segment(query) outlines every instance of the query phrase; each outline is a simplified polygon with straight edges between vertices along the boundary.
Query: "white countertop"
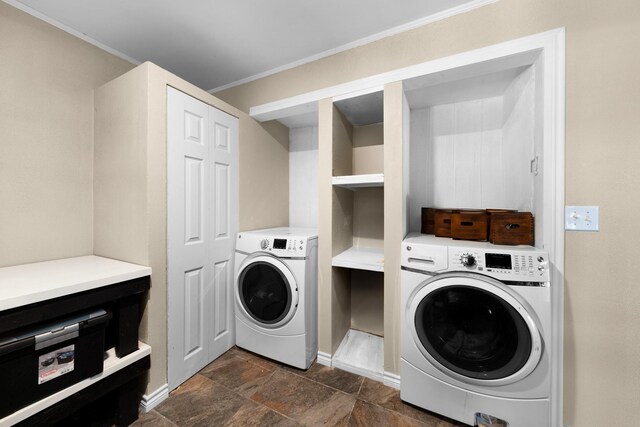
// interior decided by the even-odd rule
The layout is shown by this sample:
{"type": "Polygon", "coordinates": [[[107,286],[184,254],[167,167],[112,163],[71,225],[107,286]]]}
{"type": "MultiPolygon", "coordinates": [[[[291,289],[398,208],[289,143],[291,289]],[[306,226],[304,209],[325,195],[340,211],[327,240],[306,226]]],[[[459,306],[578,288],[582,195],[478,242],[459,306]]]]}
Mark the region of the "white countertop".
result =
{"type": "Polygon", "coordinates": [[[107,258],[91,255],[1,268],[0,269],[0,311],[97,288],[145,276],[151,275],[151,268],[107,258]]]}

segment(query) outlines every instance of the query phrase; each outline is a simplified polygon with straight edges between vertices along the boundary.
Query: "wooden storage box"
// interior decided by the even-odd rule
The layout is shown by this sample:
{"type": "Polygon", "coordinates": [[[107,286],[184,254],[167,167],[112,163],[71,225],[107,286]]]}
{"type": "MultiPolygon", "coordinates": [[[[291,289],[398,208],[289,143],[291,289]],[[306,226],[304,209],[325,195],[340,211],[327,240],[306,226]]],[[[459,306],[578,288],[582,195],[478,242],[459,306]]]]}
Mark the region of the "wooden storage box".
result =
{"type": "Polygon", "coordinates": [[[434,215],[434,232],[435,236],[442,237],[451,237],[451,217],[454,210],[448,209],[436,209],[434,215]]]}
{"type": "Polygon", "coordinates": [[[486,209],[486,211],[489,217],[488,216],[489,225],[487,235],[490,241],[491,231],[491,217],[493,214],[500,213],[513,213],[517,212],[516,210],[504,209],[497,209],[489,208],[491,209],[486,209]]]}
{"type": "Polygon", "coordinates": [[[421,211],[421,234],[435,234],[435,208],[425,208],[423,207],[421,211]]]}
{"type": "Polygon", "coordinates": [[[534,218],[531,212],[510,212],[506,213],[495,213],[490,216],[491,221],[489,241],[494,244],[509,245],[534,245],[534,218]]]}
{"type": "Polygon", "coordinates": [[[480,211],[457,211],[451,214],[451,236],[453,239],[482,241],[486,241],[488,237],[488,229],[489,223],[486,211],[482,210],[480,211]]]}
{"type": "Polygon", "coordinates": [[[508,209],[486,209],[487,214],[490,215],[497,213],[513,213],[517,212],[516,210],[508,209]]]}

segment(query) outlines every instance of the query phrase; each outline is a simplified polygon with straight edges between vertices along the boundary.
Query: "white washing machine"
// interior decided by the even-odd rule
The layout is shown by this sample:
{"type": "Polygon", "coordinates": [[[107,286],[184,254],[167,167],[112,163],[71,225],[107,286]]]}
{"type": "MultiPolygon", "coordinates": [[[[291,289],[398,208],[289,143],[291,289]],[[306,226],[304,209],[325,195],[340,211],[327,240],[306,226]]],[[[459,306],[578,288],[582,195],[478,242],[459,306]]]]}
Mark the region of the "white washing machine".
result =
{"type": "Polygon", "coordinates": [[[477,414],[484,414],[508,422],[510,427],[534,427],[549,426],[551,421],[550,402],[551,379],[550,374],[551,310],[548,256],[545,252],[526,246],[500,246],[482,242],[459,241],[427,235],[411,234],[402,242],[401,301],[401,400],[474,426],[477,414]]]}
{"type": "Polygon", "coordinates": [[[237,235],[235,260],[236,340],[237,346],[286,364],[307,370],[317,355],[317,231],[312,229],[290,228],[274,228],[270,229],[242,232],[237,235]]]}

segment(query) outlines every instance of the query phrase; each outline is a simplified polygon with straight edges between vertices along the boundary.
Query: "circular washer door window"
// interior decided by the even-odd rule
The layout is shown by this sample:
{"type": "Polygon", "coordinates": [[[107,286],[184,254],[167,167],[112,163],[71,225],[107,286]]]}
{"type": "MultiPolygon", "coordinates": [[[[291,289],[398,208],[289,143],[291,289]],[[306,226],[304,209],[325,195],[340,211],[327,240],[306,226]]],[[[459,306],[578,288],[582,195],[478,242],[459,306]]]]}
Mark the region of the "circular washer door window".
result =
{"type": "Polygon", "coordinates": [[[272,257],[261,256],[253,259],[240,271],[238,278],[237,297],[244,311],[260,325],[273,328],[280,326],[288,322],[295,312],[298,300],[298,293],[294,278],[284,264],[272,257]]]}
{"type": "Polygon", "coordinates": [[[466,280],[470,285],[454,278],[448,278],[445,283],[441,283],[434,286],[425,286],[414,301],[412,309],[414,334],[423,352],[429,355],[432,361],[457,375],[460,379],[483,382],[492,380],[496,383],[508,383],[528,375],[539,362],[541,347],[539,331],[523,306],[502,285],[498,286],[482,281],[466,280]]]}

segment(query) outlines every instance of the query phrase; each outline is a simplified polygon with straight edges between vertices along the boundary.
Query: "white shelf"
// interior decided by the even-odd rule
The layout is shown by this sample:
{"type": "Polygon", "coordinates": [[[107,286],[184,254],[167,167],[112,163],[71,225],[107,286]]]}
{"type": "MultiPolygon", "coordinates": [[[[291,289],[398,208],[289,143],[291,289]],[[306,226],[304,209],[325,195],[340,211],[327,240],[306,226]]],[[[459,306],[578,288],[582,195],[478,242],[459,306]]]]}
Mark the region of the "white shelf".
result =
{"type": "Polygon", "coordinates": [[[332,178],[332,185],[349,189],[354,191],[359,188],[376,187],[382,187],[384,184],[384,174],[365,174],[361,175],[336,176],[332,178]]]}
{"type": "Polygon", "coordinates": [[[97,288],[141,277],[151,275],[151,268],[107,258],[90,255],[84,256],[29,264],[0,268],[0,311],[35,303],[97,288]]]}
{"type": "Polygon", "coordinates": [[[384,360],[384,347],[383,338],[356,330],[350,329],[345,336],[332,359],[332,366],[350,372],[370,378],[374,380],[382,382],[384,374],[383,362],[384,360]]]}
{"type": "Polygon", "coordinates": [[[107,351],[108,356],[104,363],[103,372],[94,376],[81,381],[16,411],[4,418],[0,419],[0,426],[10,426],[22,421],[80,391],[90,386],[122,369],[131,364],[151,354],[151,347],[145,343],[139,342],[139,349],[124,357],[120,358],[116,357],[114,347],[107,351]]]}
{"type": "Polygon", "coordinates": [[[353,247],[332,258],[332,265],[335,267],[341,267],[380,272],[384,272],[384,250],[376,248],[363,248],[353,247]]]}

